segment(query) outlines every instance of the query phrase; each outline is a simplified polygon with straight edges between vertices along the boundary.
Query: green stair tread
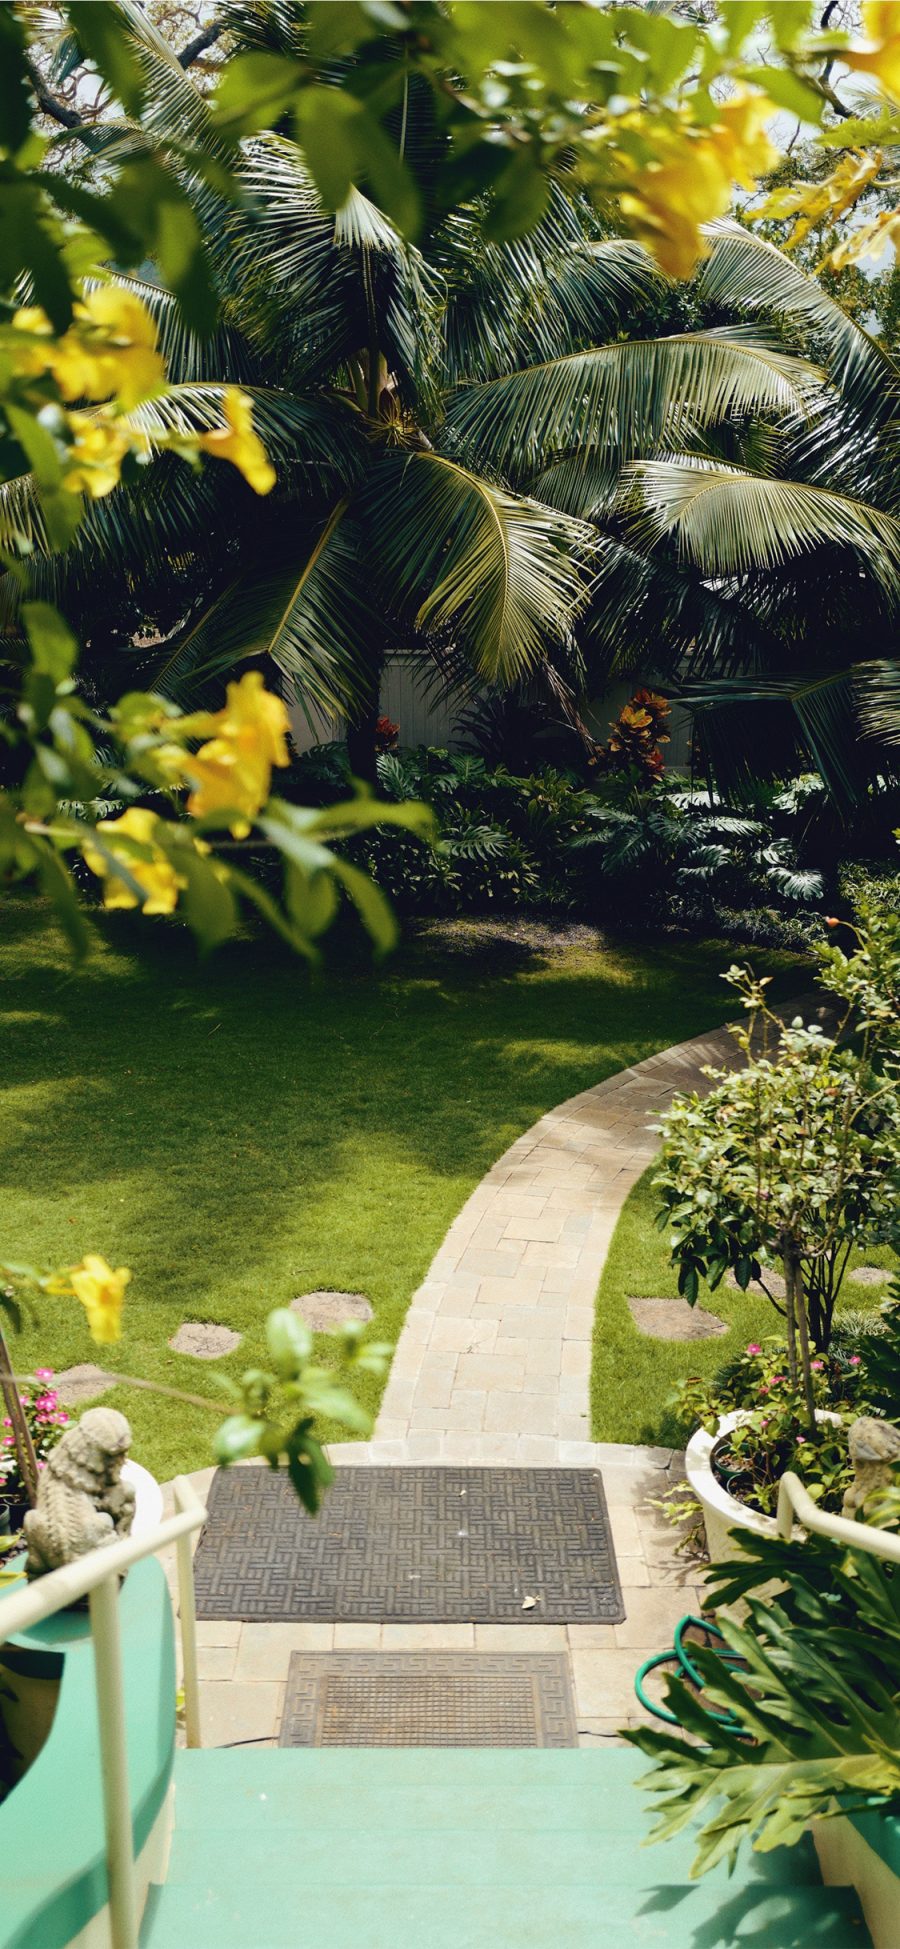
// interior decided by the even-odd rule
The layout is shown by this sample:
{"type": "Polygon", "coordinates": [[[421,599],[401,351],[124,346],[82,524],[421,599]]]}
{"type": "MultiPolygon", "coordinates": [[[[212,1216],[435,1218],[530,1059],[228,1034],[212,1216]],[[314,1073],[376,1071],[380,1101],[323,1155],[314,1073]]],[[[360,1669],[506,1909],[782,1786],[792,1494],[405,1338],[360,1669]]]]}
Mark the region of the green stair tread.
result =
{"type": "MultiPolygon", "coordinates": [[[[361,1884],[372,1888],[410,1876],[428,1883],[456,1882],[460,1888],[495,1885],[544,1887],[549,1877],[556,1886],[627,1880],[631,1887],[653,1887],[661,1880],[687,1881],[696,1852],[696,1838],[691,1832],[650,1848],[644,1844],[647,1828],[632,1836],[605,1825],[599,1809],[590,1821],[562,1828],[535,1821],[494,1826],[487,1817],[478,1824],[466,1823],[464,1809],[457,1810],[456,1820],[436,1829],[415,1818],[391,1822],[394,1802],[388,1803],[388,1820],[375,1827],[361,1825],[358,1802],[344,1809],[343,1817],[323,1827],[318,1806],[312,1801],[301,1821],[245,1830],[236,1851],[233,1830],[215,1832],[175,1828],[167,1885],[205,1882],[224,1891],[249,1876],[306,1890],[330,1882],[336,1889],[361,1884]]],[[[820,1878],[812,1844],[748,1856],[745,1875],[748,1885],[820,1885],[820,1878]]],[[[724,1862],[712,1871],[719,1885],[728,1879],[724,1862]]]]}
{"type": "MultiPolygon", "coordinates": [[[[855,1896],[842,1889],[749,1890],[739,1883],[726,1891],[701,1885],[666,1885],[635,1891],[601,1878],[590,1885],[516,1889],[506,1886],[460,1890],[456,1882],[426,1885],[412,1879],[373,1889],[324,1887],[301,1892],[293,1905],[282,1886],[273,1889],[253,1878],[235,1895],[199,1888],[165,1886],[142,1937],[142,1949],[244,1949],[302,1949],[313,1942],[317,1949],[454,1949],[597,1949],[600,1937],[611,1945],[642,1945],[642,1949],[857,1949],[867,1949],[868,1939],[855,1896]]],[[[353,1836],[347,1833],[344,1846],[352,1854],[353,1836]]]]}

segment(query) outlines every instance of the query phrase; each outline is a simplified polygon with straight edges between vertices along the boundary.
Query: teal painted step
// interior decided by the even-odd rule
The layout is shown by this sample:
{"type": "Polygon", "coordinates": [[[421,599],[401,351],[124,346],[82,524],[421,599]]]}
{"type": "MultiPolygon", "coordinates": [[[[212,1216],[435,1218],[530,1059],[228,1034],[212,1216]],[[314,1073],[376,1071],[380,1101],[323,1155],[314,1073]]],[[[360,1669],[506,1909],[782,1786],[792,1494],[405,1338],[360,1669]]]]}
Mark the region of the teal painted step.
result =
{"type": "Polygon", "coordinates": [[[687,1883],[694,1847],[689,1836],[652,1849],[641,1846],[650,1825],[646,1798],[633,1784],[647,1763],[629,1748],[604,1751],[324,1749],[182,1753],[176,1759],[176,1826],[168,1879],[144,1918],[143,1949],[449,1949],[622,1949],[631,1944],[663,1949],[865,1949],[869,1941],[853,1891],[822,1889],[811,1848],[749,1857],[730,1882],[720,1870],[696,1884],[687,1883]]]}
{"type": "MultiPolygon", "coordinates": [[[[303,1854],[290,1854],[290,1874],[306,1888],[322,1875],[345,1879],[334,1859],[336,1837],[353,1834],[352,1880],[368,1886],[395,1880],[408,1863],[413,1840],[420,1880],[443,1881],[450,1872],[465,1884],[542,1884],[546,1878],[545,1844],[552,1839],[555,1881],[575,1882],[605,1874],[615,1881],[624,1845],[630,1852],[644,1844],[651,1823],[647,1798],[634,1782],[648,1769],[644,1757],[626,1747],[597,1752],[535,1751],[330,1749],[262,1752],[240,1758],[228,1750],[178,1755],[176,1823],[168,1881],[194,1880],[209,1855],[208,1872],[220,1878],[218,1862],[222,1834],[241,1832],[237,1872],[272,1873],[273,1852],[303,1829],[303,1854]]],[[[810,1840],[797,1847],[748,1858],[748,1878],[772,1883],[820,1883],[819,1869],[810,1840]]],[[[689,1833],[643,1854],[648,1875],[657,1879],[663,1860],[668,1878],[687,1881],[697,1846],[689,1833]]],[[[728,1878],[724,1865],[713,1872],[718,1880],[728,1878]]]]}
{"type": "MultiPolygon", "coordinates": [[[[739,1885],[730,1893],[694,1885],[618,1886],[599,1877],[595,1885],[521,1890],[506,1887],[460,1891],[455,1882],[427,1886],[411,1879],[416,1869],[410,1861],[410,1878],[376,1890],[328,1886],[292,1897],[284,1883],[274,1890],[249,1880],[241,1897],[180,1887],[163,1889],[153,1924],[141,1940],[156,1949],[344,1949],[602,1949],[772,1949],[862,1949],[869,1941],[855,1896],[839,1889],[757,1890],[751,1895],[739,1885]]],[[[346,1833],[342,1850],[352,1855],[353,1837],[346,1833]]]]}

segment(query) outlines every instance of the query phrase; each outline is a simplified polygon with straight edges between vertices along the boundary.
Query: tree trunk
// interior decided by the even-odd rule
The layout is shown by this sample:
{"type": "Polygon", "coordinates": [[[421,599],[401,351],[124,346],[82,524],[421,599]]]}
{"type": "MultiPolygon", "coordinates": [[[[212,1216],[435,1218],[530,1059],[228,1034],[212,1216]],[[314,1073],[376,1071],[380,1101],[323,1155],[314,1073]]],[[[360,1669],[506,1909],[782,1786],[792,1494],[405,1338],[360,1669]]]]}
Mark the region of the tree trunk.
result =
{"type": "Polygon", "coordinates": [[[29,1428],[19,1399],[18,1386],[15,1379],[6,1339],[0,1327],[0,1387],[11,1424],[13,1439],[19,1471],[29,1500],[32,1506],[37,1498],[38,1463],[29,1428]]]}
{"type": "Polygon", "coordinates": [[[797,1350],[799,1345],[799,1367],[809,1432],[813,1437],[816,1432],[815,1404],[810,1356],[810,1345],[805,1292],[799,1256],[793,1243],[786,1241],[783,1258],[785,1271],[789,1364],[792,1383],[796,1385],[798,1374],[797,1350]]]}

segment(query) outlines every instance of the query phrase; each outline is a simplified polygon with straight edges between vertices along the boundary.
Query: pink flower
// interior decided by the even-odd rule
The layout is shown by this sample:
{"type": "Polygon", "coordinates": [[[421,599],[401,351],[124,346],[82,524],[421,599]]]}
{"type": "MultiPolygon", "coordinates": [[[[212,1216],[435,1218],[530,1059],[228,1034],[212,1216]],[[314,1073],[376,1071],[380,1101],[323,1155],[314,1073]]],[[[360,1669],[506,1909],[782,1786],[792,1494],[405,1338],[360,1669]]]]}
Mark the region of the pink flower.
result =
{"type": "Polygon", "coordinates": [[[44,1368],[35,1370],[35,1378],[42,1381],[51,1379],[53,1374],[53,1370],[44,1368]]]}
{"type": "Polygon", "coordinates": [[[822,1360],[816,1360],[811,1363],[811,1371],[822,1371],[824,1364],[822,1360]]]}
{"type": "Polygon", "coordinates": [[[783,1382],[785,1378],[782,1374],[778,1373],[773,1375],[771,1378],[771,1384],[774,1385],[783,1382]]]}
{"type": "Polygon", "coordinates": [[[759,1355],[762,1351],[761,1345],[754,1343],[749,1343],[746,1349],[747,1354],[753,1356],[759,1355]]]}
{"type": "Polygon", "coordinates": [[[849,1360],[848,1364],[856,1365],[861,1363],[861,1356],[857,1355],[849,1356],[849,1360]]]}
{"type": "Polygon", "coordinates": [[[796,1438],[796,1444],[797,1446],[805,1444],[807,1439],[805,1436],[801,1435],[796,1438]]]}

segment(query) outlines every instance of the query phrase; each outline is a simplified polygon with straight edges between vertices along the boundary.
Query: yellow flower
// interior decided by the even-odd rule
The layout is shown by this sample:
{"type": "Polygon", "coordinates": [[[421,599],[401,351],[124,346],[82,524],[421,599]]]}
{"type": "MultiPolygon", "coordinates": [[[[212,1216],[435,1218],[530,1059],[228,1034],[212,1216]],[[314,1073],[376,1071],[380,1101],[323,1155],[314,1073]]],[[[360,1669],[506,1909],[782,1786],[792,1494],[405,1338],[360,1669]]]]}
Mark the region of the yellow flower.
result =
{"type": "Polygon", "coordinates": [[[129,450],[131,443],[128,435],[117,421],[99,418],[87,412],[71,412],[68,417],[69,425],[75,435],[71,462],[67,464],[64,483],[69,491],[88,494],[93,500],[105,496],[118,484],[122,461],[129,450]]]}
{"type": "Polygon", "coordinates": [[[620,197],[621,208],[635,234],[645,242],[669,276],[688,278],[706,249],[701,226],[728,212],[735,183],[748,187],[777,164],[779,157],[764,128],[775,111],[769,99],[757,93],[737,88],[732,98],[717,109],[717,121],[700,132],[687,126],[664,131],[656,139],[657,157],[620,197]]]}
{"type": "Polygon", "coordinates": [[[233,836],[242,838],[250,831],[250,823],[270,796],[272,766],[285,767],[289,761],[286,739],[290,721],[283,701],[265,689],[261,673],[253,670],[227,687],[227,703],[221,712],[184,721],[189,729],[210,731],[215,735],[195,753],[179,754],[177,764],[193,787],[188,803],[189,813],[200,818],[223,810],[237,815],[229,821],[233,836]]]}
{"type": "Polygon", "coordinates": [[[20,309],[13,317],[13,328],[34,337],[34,346],[19,348],[19,367],[34,373],[51,371],[64,398],[100,401],[114,397],[127,411],[163,389],[166,377],[163,359],[157,349],[157,330],[150,313],[136,294],[113,285],[103,285],[76,302],[72,326],[58,339],[47,317],[37,306],[20,309]]]}
{"type": "Polygon", "coordinates": [[[141,890],[144,896],[141,900],[127,880],[118,876],[115,866],[106,855],[86,840],[82,848],[83,856],[90,869],[100,878],[108,882],[104,889],[104,904],[107,909],[129,909],[140,906],[147,915],[172,913],[177,905],[179,891],[188,883],[176,872],[164,850],[154,842],[154,832],[158,823],[155,814],[144,808],[130,807],[116,820],[99,822],[96,833],[102,836],[109,853],[122,862],[122,867],[141,890]],[[116,847],[118,834],[153,850],[150,858],[141,857],[129,847],[116,847]]]}
{"type": "Polygon", "coordinates": [[[895,0],[864,0],[862,11],[862,28],[867,41],[864,46],[854,39],[846,50],[842,50],[839,59],[851,68],[873,74],[881,83],[886,93],[896,101],[900,101],[900,7],[895,0]]]}
{"type": "Polygon", "coordinates": [[[87,1253],[81,1263],[69,1271],[68,1277],[75,1296],[85,1308],[90,1332],[95,1342],[103,1344],[117,1341],[121,1336],[121,1320],[125,1289],[131,1278],[131,1270],[124,1266],[113,1270],[101,1255],[87,1253]]]}
{"type": "Polygon", "coordinates": [[[234,464],[257,494],[266,494],[275,486],[276,475],[262,444],[252,427],[252,402],[246,394],[235,388],[226,388],[221,404],[227,423],[225,427],[200,436],[198,442],[200,449],[217,458],[227,460],[234,464]]]}
{"type": "Polygon", "coordinates": [[[829,177],[820,183],[799,182],[773,190],[754,214],[779,218],[795,216],[797,220],[788,239],[788,248],[798,244],[816,224],[826,218],[832,222],[852,208],[868,185],[878,175],[883,160],[881,151],[867,153],[852,151],[843,156],[829,177]]]}
{"type": "Polygon", "coordinates": [[[847,236],[824,260],[830,269],[839,270],[862,257],[879,254],[888,243],[893,249],[896,256],[900,247],[900,208],[880,213],[847,236]]]}

